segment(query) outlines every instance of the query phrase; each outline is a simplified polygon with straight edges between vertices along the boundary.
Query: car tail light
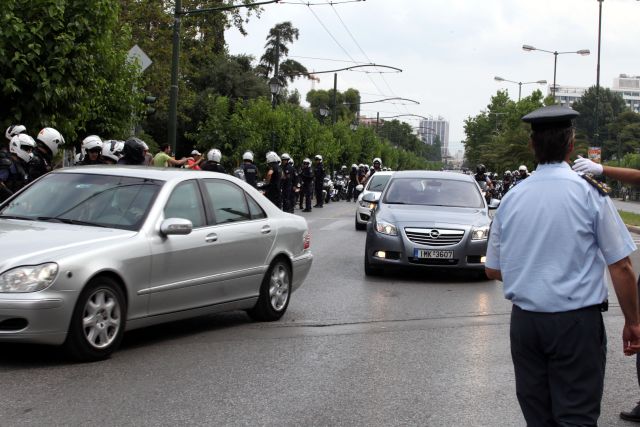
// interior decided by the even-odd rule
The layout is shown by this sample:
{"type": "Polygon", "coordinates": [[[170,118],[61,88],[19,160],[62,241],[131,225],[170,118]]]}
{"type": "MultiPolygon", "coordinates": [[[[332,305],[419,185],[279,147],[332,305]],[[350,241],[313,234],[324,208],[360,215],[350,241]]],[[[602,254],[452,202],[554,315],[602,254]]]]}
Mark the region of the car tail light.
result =
{"type": "Polygon", "coordinates": [[[303,239],[303,248],[304,250],[308,250],[310,247],[311,235],[308,231],[306,232],[305,233],[303,239]]]}

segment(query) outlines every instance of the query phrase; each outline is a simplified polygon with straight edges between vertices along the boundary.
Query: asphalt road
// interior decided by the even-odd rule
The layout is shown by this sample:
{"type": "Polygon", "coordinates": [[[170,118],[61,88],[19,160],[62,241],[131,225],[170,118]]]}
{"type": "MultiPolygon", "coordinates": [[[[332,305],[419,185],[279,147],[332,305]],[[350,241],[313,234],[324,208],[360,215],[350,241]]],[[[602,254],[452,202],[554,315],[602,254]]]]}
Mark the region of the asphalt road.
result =
{"type": "MultiPolygon", "coordinates": [[[[38,346],[0,344],[0,426],[43,425],[210,425],[333,426],[337,425],[500,426],[525,425],[516,400],[508,337],[510,305],[503,297],[500,282],[473,280],[466,276],[420,272],[365,279],[363,268],[364,232],[354,231],[354,204],[339,202],[306,214],[312,233],[311,246],[315,256],[312,272],[301,289],[293,295],[289,310],[281,321],[268,324],[251,323],[244,313],[220,314],[134,331],[126,335],[122,347],[110,360],[89,364],[70,364],[53,348],[38,346]]],[[[618,419],[618,411],[632,407],[640,396],[635,374],[635,359],[622,356],[620,334],[623,321],[612,291],[612,308],[604,315],[610,341],[601,426],[629,425],[618,419]]],[[[634,254],[634,263],[640,266],[640,260],[634,254]]]]}

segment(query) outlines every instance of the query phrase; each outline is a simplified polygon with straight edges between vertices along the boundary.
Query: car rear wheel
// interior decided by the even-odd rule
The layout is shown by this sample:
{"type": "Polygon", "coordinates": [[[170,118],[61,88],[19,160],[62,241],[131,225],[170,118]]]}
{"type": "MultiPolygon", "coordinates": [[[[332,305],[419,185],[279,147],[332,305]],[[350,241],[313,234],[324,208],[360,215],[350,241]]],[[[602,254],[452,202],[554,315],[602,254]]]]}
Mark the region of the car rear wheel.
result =
{"type": "Polygon", "coordinates": [[[247,312],[251,318],[257,321],[274,321],[280,319],[284,314],[288,306],[291,292],[292,276],[290,267],[284,260],[280,259],[274,262],[266,273],[261,286],[259,299],[255,306],[247,312]]]}
{"type": "Polygon", "coordinates": [[[70,325],[67,338],[64,345],[66,351],[74,359],[80,361],[94,361],[108,358],[119,346],[123,336],[126,322],[126,305],[125,298],[121,289],[110,277],[97,277],[90,282],[81,293],[75,306],[70,325]]]}

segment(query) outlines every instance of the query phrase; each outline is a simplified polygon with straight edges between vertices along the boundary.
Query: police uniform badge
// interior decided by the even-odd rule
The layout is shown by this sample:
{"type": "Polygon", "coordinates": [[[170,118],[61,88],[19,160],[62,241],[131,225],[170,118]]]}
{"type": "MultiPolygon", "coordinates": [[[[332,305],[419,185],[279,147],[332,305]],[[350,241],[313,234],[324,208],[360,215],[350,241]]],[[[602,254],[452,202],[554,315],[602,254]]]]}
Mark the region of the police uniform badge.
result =
{"type": "Polygon", "coordinates": [[[604,183],[598,181],[590,174],[580,174],[581,178],[582,178],[599,192],[603,196],[607,197],[611,194],[611,189],[604,183]]]}

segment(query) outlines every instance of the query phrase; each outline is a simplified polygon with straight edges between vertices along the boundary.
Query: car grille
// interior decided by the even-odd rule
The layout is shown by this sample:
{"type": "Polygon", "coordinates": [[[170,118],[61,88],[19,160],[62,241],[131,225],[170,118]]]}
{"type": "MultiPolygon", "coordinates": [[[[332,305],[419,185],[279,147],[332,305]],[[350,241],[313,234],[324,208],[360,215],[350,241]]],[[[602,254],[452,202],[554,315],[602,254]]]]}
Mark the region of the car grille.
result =
{"type": "Polygon", "coordinates": [[[417,244],[429,246],[450,246],[458,244],[464,236],[464,230],[441,229],[419,228],[405,228],[405,233],[410,241],[417,244]]]}

